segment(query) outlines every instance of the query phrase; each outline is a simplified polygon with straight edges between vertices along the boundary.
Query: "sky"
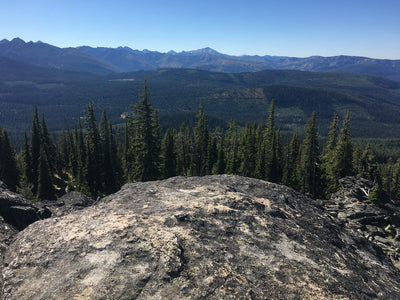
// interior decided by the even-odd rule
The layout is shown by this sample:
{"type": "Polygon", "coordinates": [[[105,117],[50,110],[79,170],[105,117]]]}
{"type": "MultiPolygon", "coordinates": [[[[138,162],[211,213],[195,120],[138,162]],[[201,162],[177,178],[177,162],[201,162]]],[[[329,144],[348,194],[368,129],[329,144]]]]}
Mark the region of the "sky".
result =
{"type": "Polygon", "coordinates": [[[264,55],[306,57],[314,55],[328,56],[343,55],[364,56],[376,58],[400,59],[400,0],[275,0],[248,0],[244,1],[232,0],[100,0],[0,0],[0,40],[4,38],[10,40],[18,36],[26,41],[41,41],[60,47],[73,47],[85,45],[96,47],[110,47],[127,46],[133,49],[166,52],[173,50],[178,52],[210,47],[222,53],[233,55],[264,55]]]}

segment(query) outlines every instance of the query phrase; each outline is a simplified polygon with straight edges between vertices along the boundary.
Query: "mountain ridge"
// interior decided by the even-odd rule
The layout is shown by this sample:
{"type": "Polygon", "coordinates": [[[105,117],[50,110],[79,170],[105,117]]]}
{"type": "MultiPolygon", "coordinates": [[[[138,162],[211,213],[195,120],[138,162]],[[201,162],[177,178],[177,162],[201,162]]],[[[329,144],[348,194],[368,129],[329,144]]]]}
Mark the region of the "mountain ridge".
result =
{"type": "Polygon", "coordinates": [[[0,42],[0,56],[4,56],[43,66],[50,66],[61,69],[105,74],[164,68],[190,68],[229,73],[260,71],[266,69],[276,69],[327,72],[337,72],[361,74],[366,74],[385,77],[393,80],[400,81],[400,60],[380,59],[357,56],[348,56],[344,55],[325,57],[316,55],[304,58],[266,55],[262,56],[256,55],[247,55],[235,56],[221,53],[209,47],[195,50],[178,52],[172,50],[166,53],[155,51],[134,49],[127,47],[120,47],[114,48],[85,46],[61,48],[41,42],[31,42],[25,43],[21,38],[16,38],[11,41],[4,39],[0,42]]]}

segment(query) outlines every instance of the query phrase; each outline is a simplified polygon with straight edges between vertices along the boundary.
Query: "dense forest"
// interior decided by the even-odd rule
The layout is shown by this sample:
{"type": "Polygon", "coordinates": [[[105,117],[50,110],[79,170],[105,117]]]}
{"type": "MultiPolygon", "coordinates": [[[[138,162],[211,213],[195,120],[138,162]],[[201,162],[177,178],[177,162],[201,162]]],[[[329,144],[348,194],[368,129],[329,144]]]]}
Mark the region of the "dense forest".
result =
{"type": "Polygon", "coordinates": [[[18,191],[30,200],[53,200],[69,191],[76,190],[95,198],[115,192],[126,182],[163,179],[178,175],[185,176],[203,176],[209,174],[235,174],[263,179],[289,186],[314,198],[326,198],[339,189],[338,180],[344,176],[355,175],[374,181],[375,186],[370,195],[371,201],[400,200],[400,159],[396,163],[390,158],[385,164],[377,163],[372,147],[368,144],[362,149],[352,143],[349,112],[341,123],[337,114],[333,114],[327,141],[322,148],[318,132],[316,112],[312,113],[306,125],[303,141],[295,133],[285,145],[282,141],[280,129],[275,126],[275,102],[271,102],[267,118],[256,123],[239,126],[235,120],[231,120],[227,129],[217,127],[211,132],[208,125],[208,120],[201,105],[194,125],[183,123],[179,130],[168,128],[162,133],[156,110],[151,106],[146,80],[139,101],[131,107],[131,111],[126,117],[125,128],[113,128],[104,110],[100,122],[96,120],[93,104],[89,103],[85,116],[80,118],[74,129],[61,131],[56,141],[52,139],[49,133],[44,115],[39,117],[38,108],[34,110],[30,134],[25,134],[23,148],[17,154],[5,129],[0,129],[0,179],[6,183],[11,190],[18,191]]]}

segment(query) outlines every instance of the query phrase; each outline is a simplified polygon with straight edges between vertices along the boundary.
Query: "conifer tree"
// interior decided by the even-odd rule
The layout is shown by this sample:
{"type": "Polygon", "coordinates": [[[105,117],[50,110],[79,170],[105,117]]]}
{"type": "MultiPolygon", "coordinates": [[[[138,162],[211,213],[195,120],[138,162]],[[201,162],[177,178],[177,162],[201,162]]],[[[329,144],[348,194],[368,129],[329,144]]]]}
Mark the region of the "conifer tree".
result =
{"type": "Polygon", "coordinates": [[[139,102],[133,106],[133,116],[130,117],[130,121],[133,129],[131,148],[135,155],[135,159],[134,168],[133,167],[131,178],[138,181],[144,181],[155,180],[160,177],[160,173],[159,169],[160,163],[160,146],[161,142],[160,133],[160,129],[156,112],[151,105],[147,89],[147,84],[145,79],[143,89],[143,93],[139,102]]]}
{"type": "Polygon", "coordinates": [[[111,124],[109,124],[106,112],[107,111],[103,110],[102,116],[99,127],[100,127],[99,134],[100,132],[101,146],[101,163],[102,171],[101,173],[102,177],[101,182],[102,180],[102,191],[106,194],[110,194],[118,189],[115,176],[115,171],[113,163],[114,159],[111,157],[116,155],[117,153],[111,152],[112,148],[111,141],[112,132],[112,128],[110,128],[111,124]]]}
{"type": "Polygon", "coordinates": [[[41,127],[40,125],[41,133],[41,143],[48,159],[48,163],[50,172],[55,175],[56,169],[57,157],[57,153],[56,148],[51,138],[47,128],[47,124],[46,123],[44,114],[42,114],[41,127]]]}
{"type": "Polygon", "coordinates": [[[102,190],[102,170],[101,166],[102,160],[101,153],[101,142],[94,111],[93,104],[94,103],[90,102],[87,109],[85,121],[86,129],[86,155],[87,181],[89,189],[89,192],[92,197],[96,197],[100,195],[102,190]]]}
{"type": "Polygon", "coordinates": [[[300,185],[299,169],[300,159],[300,142],[298,138],[297,134],[293,134],[293,135],[288,148],[286,161],[283,179],[284,184],[293,188],[299,191],[300,185]]]}
{"type": "Polygon", "coordinates": [[[325,188],[325,194],[328,196],[333,193],[337,191],[338,187],[338,180],[337,175],[335,169],[335,149],[336,149],[339,130],[339,117],[335,112],[332,122],[330,126],[330,130],[328,134],[328,141],[326,145],[323,150],[321,162],[321,168],[323,172],[322,178],[325,188]]]}
{"type": "Polygon", "coordinates": [[[238,174],[240,165],[239,154],[239,143],[238,126],[235,120],[231,120],[229,123],[228,128],[226,139],[226,148],[225,152],[227,164],[226,171],[229,174],[238,174]]]}
{"type": "Polygon", "coordinates": [[[279,178],[277,167],[276,148],[276,138],[275,125],[274,116],[275,106],[275,102],[276,101],[272,100],[270,106],[268,115],[267,124],[266,130],[264,135],[265,147],[265,176],[266,180],[273,182],[277,182],[279,178]]]}
{"type": "Polygon", "coordinates": [[[265,126],[264,121],[262,118],[258,125],[256,131],[256,147],[255,166],[254,177],[257,178],[261,179],[265,179],[265,145],[264,136],[265,126]]]}
{"type": "Polygon", "coordinates": [[[320,167],[318,133],[316,123],[316,114],[317,113],[313,112],[311,117],[308,122],[306,128],[306,135],[304,143],[303,162],[303,185],[302,189],[305,194],[309,195],[314,198],[319,197],[322,193],[320,186],[321,180],[321,171],[320,167]]]}
{"type": "Polygon", "coordinates": [[[19,182],[19,175],[16,162],[15,151],[9,139],[7,131],[0,128],[0,178],[7,186],[10,190],[15,191],[19,182]]]}
{"type": "Polygon", "coordinates": [[[197,120],[196,125],[194,128],[195,150],[195,175],[200,176],[206,175],[208,167],[207,163],[209,139],[208,122],[204,113],[203,105],[200,105],[200,110],[197,116],[197,120]]]}
{"type": "Polygon", "coordinates": [[[175,151],[174,138],[174,133],[172,129],[168,128],[165,134],[162,142],[161,155],[161,165],[162,171],[161,171],[163,179],[164,178],[169,178],[177,175],[176,170],[177,164],[177,160],[175,151]]]}
{"type": "Polygon", "coordinates": [[[337,180],[346,176],[354,175],[353,160],[353,147],[351,139],[350,126],[350,117],[348,112],[345,118],[341,132],[336,146],[334,152],[334,171],[336,175],[337,180]]]}
{"type": "Polygon", "coordinates": [[[223,134],[220,138],[217,149],[218,152],[217,157],[217,161],[215,165],[213,173],[216,174],[224,174],[226,169],[226,165],[224,147],[224,136],[223,134]]]}
{"type": "Polygon", "coordinates": [[[37,194],[38,183],[39,171],[39,162],[41,143],[41,127],[39,121],[38,111],[36,105],[35,108],[32,120],[31,135],[31,160],[32,176],[32,180],[33,188],[32,190],[33,194],[37,194]]]}
{"type": "Polygon", "coordinates": [[[44,147],[41,147],[40,151],[39,164],[38,190],[37,191],[37,199],[42,200],[56,200],[56,193],[53,184],[52,180],[52,176],[50,170],[46,153],[44,147]]]}
{"type": "Polygon", "coordinates": [[[256,153],[256,144],[254,128],[246,123],[245,127],[240,137],[240,159],[241,163],[240,167],[239,172],[242,176],[254,177],[256,153]]]}

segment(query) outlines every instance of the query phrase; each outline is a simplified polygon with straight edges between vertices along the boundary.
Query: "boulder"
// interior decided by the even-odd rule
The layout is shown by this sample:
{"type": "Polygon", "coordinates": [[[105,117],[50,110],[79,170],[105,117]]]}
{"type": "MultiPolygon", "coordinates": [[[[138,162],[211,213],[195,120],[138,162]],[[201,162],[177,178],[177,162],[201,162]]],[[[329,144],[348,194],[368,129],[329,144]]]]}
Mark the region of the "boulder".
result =
{"type": "Polygon", "coordinates": [[[41,219],[38,207],[37,207],[31,202],[27,200],[22,196],[8,190],[5,185],[1,181],[0,188],[0,215],[3,217],[4,221],[19,230],[23,229],[34,222],[41,219]]]}
{"type": "Polygon", "coordinates": [[[340,222],[356,235],[364,236],[382,249],[391,259],[394,265],[400,268],[400,252],[399,254],[400,242],[399,236],[400,230],[400,203],[388,201],[377,205],[368,200],[368,195],[374,185],[371,181],[356,177],[346,177],[339,180],[342,189],[337,193],[332,195],[330,201],[326,201],[325,209],[330,215],[334,219],[338,222],[340,222]]]}
{"type": "Polygon", "coordinates": [[[238,176],[221,175],[201,177],[176,177],[161,181],[126,184],[120,191],[101,200],[93,206],[58,217],[36,222],[18,234],[6,252],[2,293],[2,299],[377,299],[400,299],[400,272],[378,245],[368,240],[330,215],[328,210],[314,205],[315,201],[284,186],[238,176]]]}
{"type": "Polygon", "coordinates": [[[94,204],[94,202],[91,198],[80,192],[72,191],[59,198],[57,201],[45,201],[40,203],[41,207],[48,210],[51,214],[45,217],[60,217],[70,213],[73,211],[82,209],[86,207],[90,206],[94,204]]]}

